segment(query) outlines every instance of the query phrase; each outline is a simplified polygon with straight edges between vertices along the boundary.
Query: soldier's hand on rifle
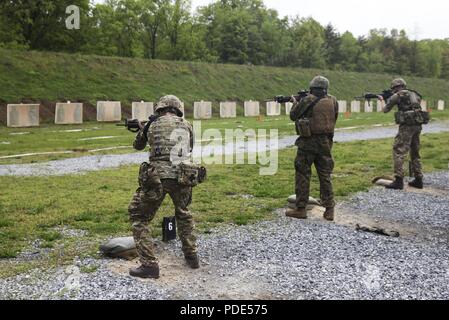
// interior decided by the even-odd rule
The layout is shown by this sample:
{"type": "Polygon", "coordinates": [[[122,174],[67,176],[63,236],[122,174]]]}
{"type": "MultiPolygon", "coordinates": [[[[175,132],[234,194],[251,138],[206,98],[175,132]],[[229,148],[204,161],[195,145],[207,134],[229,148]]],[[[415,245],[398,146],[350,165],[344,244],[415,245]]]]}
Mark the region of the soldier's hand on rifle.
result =
{"type": "Polygon", "coordinates": [[[139,130],[143,130],[145,126],[142,122],[138,121],[139,130]]]}
{"type": "Polygon", "coordinates": [[[378,98],[380,101],[384,101],[384,100],[383,96],[379,95],[378,94],[378,98]]]}
{"type": "Polygon", "coordinates": [[[295,97],[295,96],[292,95],[291,97],[291,101],[292,103],[296,103],[297,101],[295,97]]]}

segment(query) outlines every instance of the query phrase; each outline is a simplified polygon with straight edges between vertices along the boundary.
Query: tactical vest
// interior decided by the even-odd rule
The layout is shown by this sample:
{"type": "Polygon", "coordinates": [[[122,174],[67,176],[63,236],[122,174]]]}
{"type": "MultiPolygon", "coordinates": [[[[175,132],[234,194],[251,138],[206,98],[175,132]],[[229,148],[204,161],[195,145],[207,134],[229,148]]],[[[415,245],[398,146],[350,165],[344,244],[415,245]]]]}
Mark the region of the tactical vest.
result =
{"type": "Polygon", "coordinates": [[[399,97],[398,110],[404,112],[412,110],[421,110],[421,99],[418,94],[413,91],[407,90],[402,90],[397,93],[399,97]]]}
{"type": "Polygon", "coordinates": [[[155,166],[159,173],[161,179],[178,179],[179,165],[182,161],[190,160],[190,149],[191,127],[183,118],[171,115],[166,115],[158,118],[158,120],[151,124],[147,134],[150,147],[150,162],[155,166]]]}
{"type": "Polygon", "coordinates": [[[335,129],[336,120],[335,109],[335,98],[330,96],[325,96],[314,106],[311,112],[310,124],[310,128],[312,135],[329,134],[333,134],[335,129]]]}

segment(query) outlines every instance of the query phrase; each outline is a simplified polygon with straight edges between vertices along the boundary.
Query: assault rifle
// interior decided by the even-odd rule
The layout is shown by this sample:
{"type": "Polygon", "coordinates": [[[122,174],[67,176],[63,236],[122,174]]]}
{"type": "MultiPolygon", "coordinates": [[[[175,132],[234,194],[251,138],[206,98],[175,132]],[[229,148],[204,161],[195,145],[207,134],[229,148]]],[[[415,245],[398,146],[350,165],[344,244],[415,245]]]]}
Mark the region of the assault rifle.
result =
{"type": "Polygon", "coordinates": [[[134,133],[138,132],[140,129],[139,123],[141,124],[149,127],[149,125],[158,119],[158,116],[154,115],[151,115],[148,121],[144,121],[140,122],[139,120],[135,119],[125,119],[125,121],[124,123],[116,124],[118,126],[122,126],[126,127],[126,129],[134,133]]]}
{"type": "MultiPolygon", "coordinates": [[[[272,99],[266,100],[269,101],[274,101],[278,103],[284,103],[291,102],[292,98],[291,96],[284,96],[278,95],[280,96],[277,96],[272,99]]],[[[301,91],[300,91],[297,93],[299,94],[294,96],[297,101],[299,101],[305,97],[309,94],[309,91],[305,90],[301,91]]]]}
{"type": "Polygon", "coordinates": [[[359,97],[355,97],[355,99],[360,100],[367,100],[369,104],[372,99],[378,99],[380,95],[385,101],[389,99],[393,94],[392,90],[383,90],[383,92],[379,94],[369,93],[364,94],[364,95],[359,97]]]}

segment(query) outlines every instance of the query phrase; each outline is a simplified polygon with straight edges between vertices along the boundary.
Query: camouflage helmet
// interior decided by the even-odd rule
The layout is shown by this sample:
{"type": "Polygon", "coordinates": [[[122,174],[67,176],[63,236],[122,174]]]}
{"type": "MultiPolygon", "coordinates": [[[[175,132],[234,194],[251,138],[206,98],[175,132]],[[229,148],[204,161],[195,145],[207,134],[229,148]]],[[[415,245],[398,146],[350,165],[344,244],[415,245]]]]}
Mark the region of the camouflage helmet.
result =
{"type": "Polygon", "coordinates": [[[156,105],[154,110],[156,113],[162,110],[162,109],[171,107],[175,110],[177,115],[181,117],[183,116],[183,113],[181,109],[182,104],[181,100],[177,97],[173,95],[167,95],[162,97],[161,97],[159,101],[156,105]]]}
{"type": "Polygon", "coordinates": [[[327,90],[329,86],[329,80],[326,78],[322,76],[316,76],[315,79],[314,77],[310,83],[310,88],[319,88],[327,90]]]}
{"type": "Polygon", "coordinates": [[[401,78],[396,78],[398,79],[394,79],[391,83],[391,89],[401,86],[406,87],[407,84],[406,84],[405,80],[401,78]]]}

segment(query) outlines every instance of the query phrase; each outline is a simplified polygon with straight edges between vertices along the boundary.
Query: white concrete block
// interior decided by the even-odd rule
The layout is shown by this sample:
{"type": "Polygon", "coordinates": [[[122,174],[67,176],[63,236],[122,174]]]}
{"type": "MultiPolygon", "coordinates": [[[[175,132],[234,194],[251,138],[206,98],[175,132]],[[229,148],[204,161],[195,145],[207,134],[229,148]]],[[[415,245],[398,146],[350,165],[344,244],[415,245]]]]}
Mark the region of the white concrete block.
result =
{"type": "Polygon", "coordinates": [[[7,127],[26,127],[39,126],[39,104],[7,104],[7,127]]]}
{"type": "Polygon", "coordinates": [[[67,103],[57,103],[55,110],[55,124],[83,124],[83,103],[72,103],[71,104],[69,100],[67,103]]]}
{"type": "Polygon", "coordinates": [[[386,104],[384,100],[377,100],[376,107],[377,112],[383,112],[383,108],[384,108],[386,104]]]}
{"type": "Polygon", "coordinates": [[[212,102],[208,102],[202,101],[200,102],[194,102],[194,119],[210,119],[212,116],[212,102]]]}
{"type": "Polygon", "coordinates": [[[343,100],[339,100],[341,101],[338,101],[339,107],[339,113],[346,113],[347,111],[347,101],[343,100]]]}
{"type": "Polygon", "coordinates": [[[293,106],[293,103],[289,102],[288,102],[286,104],[285,102],[286,114],[286,115],[290,115],[290,112],[293,106]]]}
{"type": "Polygon", "coordinates": [[[274,101],[271,101],[266,103],[266,112],[267,116],[279,116],[281,113],[281,104],[274,101]]]}
{"type": "Polygon", "coordinates": [[[364,112],[368,113],[372,113],[373,111],[373,101],[367,102],[369,101],[365,101],[364,110],[364,112]]]}
{"type": "Polygon", "coordinates": [[[439,100],[438,103],[438,109],[439,111],[443,111],[445,107],[445,101],[441,100],[439,100]]]}
{"type": "Polygon", "coordinates": [[[426,100],[422,100],[421,103],[421,107],[423,111],[427,111],[427,102],[426,100]]]}
{"type": "Polygon", "coordinates": [[[119,101],[98,101],[97,104],[97,121],[100,122],[117,122],[121,121],[121,102],[119,101]]]}
{"type": "Polygon", "coordinates": [[[351,112],[354,113],[360,113],[361,105],[360,101],[354,100],[355,101],[351,101],[351,112]]]}
{"type": "Polygon", "coordinates": [[[146,121],[148,120],[150,116],[154,114],[154,106],[153,102],[146,102],[142,101],[140,102],[133,102],[132,105],[132,119],[136,119],[140,121],[146,121]]]}
{"type": "Polygon", "coordinates": [[[237,106],[236,108],[236,102],[220,102],[220,118],[236,118],[237,114],[236,113],[237,106]]]}
{"type": "Polygon", "coordinates": [[[245,117],[250,117],[259,116],[260,114],[260,109],[259,102],[257,101],[245,101],[244,104],[244,113],[245,117]]]}

